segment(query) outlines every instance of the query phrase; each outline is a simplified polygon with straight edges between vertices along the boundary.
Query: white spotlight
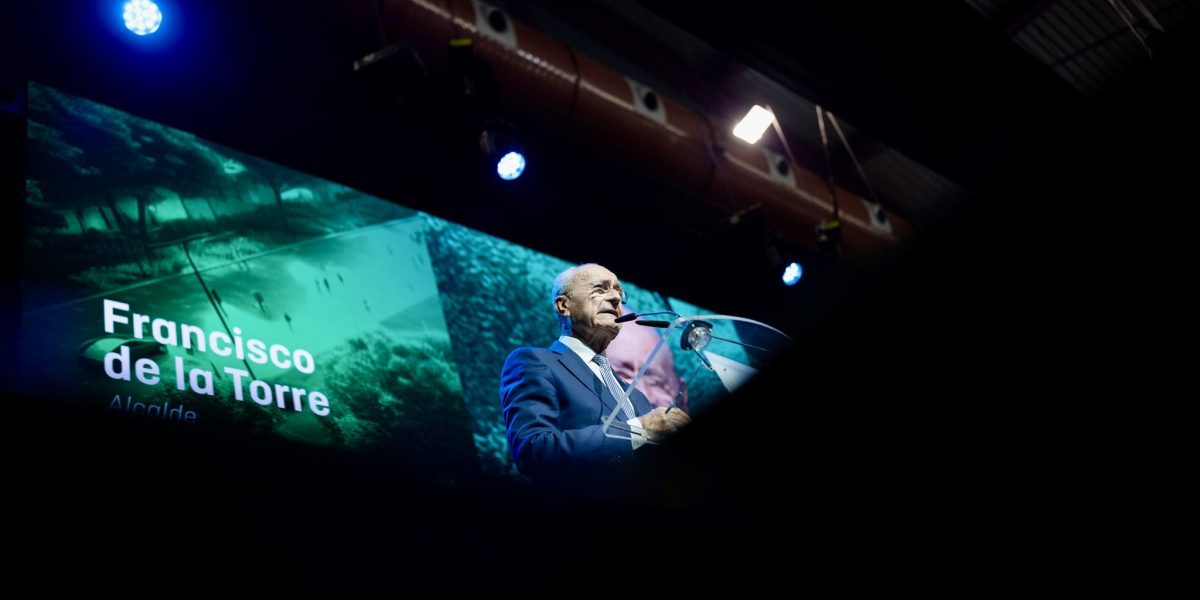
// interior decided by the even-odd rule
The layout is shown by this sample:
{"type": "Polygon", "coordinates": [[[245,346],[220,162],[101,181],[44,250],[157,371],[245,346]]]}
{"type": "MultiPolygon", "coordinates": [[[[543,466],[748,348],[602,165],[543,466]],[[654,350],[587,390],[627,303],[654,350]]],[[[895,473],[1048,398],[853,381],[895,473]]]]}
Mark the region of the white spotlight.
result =
{"type": "Polygon", "coordinates": [[[521,176],[526,166],[526,161],[524,156],[520,153],[516,151],[509,151],[497,162],[497,173],[501,179],[508,181],[514,180],[521,176]]]}
{"type": "Polygon", "coordinates": [[[130,31],[139,36],[149,35],[157,31],[162,23],[163,16],[159,7],[150,0],[130,0],[123,5],[123,16],[125,25],[130,31]]]}
{"type": "Polygon", "coordinates": [[[733,134],[737,137],[751,144],[756,143],[761,137],[768,127],[770,127],[774,120],[774,115],[768,110],[762,106],[754,105],[747,114],[733,130],[733,134]]]}
{"type": "Polygon", "coordinates": [[[788,286],[792,286],[799,282],[803,274],[803,269],[801,265],[795,262],[791,262],[785,269],[782,278],[783,283],[788,286]]]}

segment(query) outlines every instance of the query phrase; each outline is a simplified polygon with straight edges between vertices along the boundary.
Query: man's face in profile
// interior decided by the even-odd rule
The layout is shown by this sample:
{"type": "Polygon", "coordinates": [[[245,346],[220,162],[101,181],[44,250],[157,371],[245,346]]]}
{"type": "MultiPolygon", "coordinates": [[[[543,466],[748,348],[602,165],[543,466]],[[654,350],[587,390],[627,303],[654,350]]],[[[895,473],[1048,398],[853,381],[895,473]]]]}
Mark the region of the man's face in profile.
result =
{"type": "MultiPolygon", "coordinates": [[[[660,338],[652,328],[631,324],[621,330],[620,334],[610,343],[605,353],[615,373],[626,381],[632,380],[660,338]]],[[[656,407],[664,407],[669,406],[682,384],[675,371],[674,361],[669,348],[661,348],[636,387],[646,395],[652,405],[656,407]]],[[[686,392],[676,402],[677,406],[686,409],[686,392]]]]}

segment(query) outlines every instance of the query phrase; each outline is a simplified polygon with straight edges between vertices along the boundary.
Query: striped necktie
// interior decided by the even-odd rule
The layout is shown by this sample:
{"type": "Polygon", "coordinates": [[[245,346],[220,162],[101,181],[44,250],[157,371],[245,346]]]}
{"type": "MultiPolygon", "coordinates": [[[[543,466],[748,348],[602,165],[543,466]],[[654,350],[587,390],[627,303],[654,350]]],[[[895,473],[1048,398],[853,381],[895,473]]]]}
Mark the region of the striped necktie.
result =
{"type": "Polygon", "coordinates": [[[600,366],[603,381],[610,392],[624,411],[626,420],[636,417],[636,412],[632,404],[626,394],[624,389],[619,383],[615,377],[606,358],[603,355],[597,354],[593,357],[593,361],[600,366]]]}

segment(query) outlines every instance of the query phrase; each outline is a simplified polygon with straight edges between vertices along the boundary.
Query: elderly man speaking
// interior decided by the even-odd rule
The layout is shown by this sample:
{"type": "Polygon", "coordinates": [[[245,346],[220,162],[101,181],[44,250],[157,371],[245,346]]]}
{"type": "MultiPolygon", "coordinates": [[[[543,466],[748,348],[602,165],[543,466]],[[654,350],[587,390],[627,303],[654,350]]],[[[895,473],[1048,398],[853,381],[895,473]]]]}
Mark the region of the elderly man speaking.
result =
{"type": "Polygon", "coordinates": [[[502,371],[500,397],[511,454],[520,472],[536,480],[592,472],[586,467],[600,467],[628,462],[646,441],[656,441],[690,421],[681,409],[653,408],[642,393],[617,379],[605,356],[605,350],[623,326],[615,321],[622,313],[624,294],[617,276],[601,265],[591,263],[569,268],[555,278],[551,296],[562,336],[547,349],[524,347],[511,352],[502,371]],[[609,433],[624,435],[625,440],[603,435],[602,422],[617,405],[621,407],[620,419],[614,421],[609,433]]]}

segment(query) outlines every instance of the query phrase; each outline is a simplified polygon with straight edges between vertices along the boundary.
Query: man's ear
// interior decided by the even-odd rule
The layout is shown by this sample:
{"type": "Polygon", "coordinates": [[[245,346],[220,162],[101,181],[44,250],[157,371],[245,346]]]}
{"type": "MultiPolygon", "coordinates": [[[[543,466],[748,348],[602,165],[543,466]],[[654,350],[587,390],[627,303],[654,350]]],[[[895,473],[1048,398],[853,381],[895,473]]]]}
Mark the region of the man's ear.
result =
{"type": "Polygon", "coordinates": [[[569,310],[567,307],[567,296],[561,295],[555,298],[555,305],[556,311],[559,315],[564,316],[569,316],[569,310]]]}

